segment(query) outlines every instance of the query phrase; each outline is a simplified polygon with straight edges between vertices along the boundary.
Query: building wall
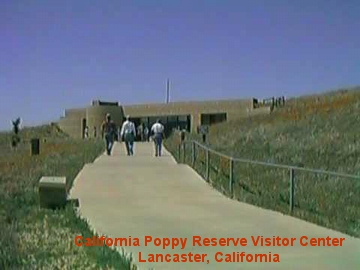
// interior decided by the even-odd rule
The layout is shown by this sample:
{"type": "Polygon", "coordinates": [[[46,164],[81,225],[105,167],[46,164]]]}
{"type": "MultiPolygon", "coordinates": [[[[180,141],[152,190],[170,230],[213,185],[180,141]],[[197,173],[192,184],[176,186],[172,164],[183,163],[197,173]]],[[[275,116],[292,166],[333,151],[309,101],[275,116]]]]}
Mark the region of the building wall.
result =
{"type": "Polygon", "coordinates": [[[118,106],[89,106],[91,107],[80,109],[69,109],[65,110],[65,116],[60,119],[58,123],[61,129],[72,137],[77,138],[82,138],[83,134],[83,120],[86,119],[86,124],[89,128],[89,136],[94,138],[94,127],[96,127],[97,132],[97,136],[101,136],[101,125],[104,120],[107,113],[111,114],[112,119],[118,126],[122,124],[124,116],[123,115],[122,107],[118,106]]]}
{"type": "Polygon", "coordinates": [[[97,132],[97,136],[101,136],[101,125],[105,119],[107,113],[110,113],[111,117],[111,118],[115,123],[117,126],[121,126],[123,122],[124,117],[122,109],[122,107],[118,106],[92,106],[88,108],[87,107],[86,112],[87,124],[89,128],[89,135],[90,137],[94,137],[94,127],[96,127],[97,132]]]}
{"type": "Polygon", "coordinates": [[[74,109],[66,109],[64,115],[65,113],[65,117],[75,118],[80,116],[85,117],[86,108],[76,108],[74,109]]]}
{"type": "Polygon", "coordinates": [[[133,117],[154,116],[158,116],[185,115],[191,115],[191,132],[195,132],[197,129],[197,127],[201,125],[201,114],[218,113],[227,113],[227,119],[230,120],[240,117],[246,116],[248,112],[253,109],[253,99],[246,100],[232,100],[212,101],[190,102],[177,102],[165,104],[151,104],[137,105],[123,106],[125,114],[133,117]]]}
{"type": "Polygon", "coordinates": [[[82,136],[82,120],[87,117],[86,116],[86,110],[85,108],[82,108],[78,109],[71,109],[65,110],[65,116],[60,119],[58,123],[60,128],[66,133],[75,138],[81,138],[82,136]]]}
{"type": "Polygon", "coordinates": [[[101,133],[101,125],[104,120],[107,113],[110,113],[113,120],[117,126],[120,126],[124,120],[125,115],[130,115],[131,118],[152,117],[190,115],[191,127],[191,132],[196,132],[197,127],[201,125],[201,114],[226,113],[226,118],[228,121],[257,114],[267,114],[271,112],[269,107],[254,109],[253,98],[246,100],[230,100],[214,101],[192,102],[179,102],[164,104],[150,104],[123,106],[107,105],[94,105],[84,109],[70,109],[65,111],[65,116],[60,119],[59,124],[60,128],[71,136],[77,138],[81,138],[83,133],[83,119],[86,119],[86,124],[89,128],[89,136],[93,138],[94,132],[94,127],[96,127],[98,137],[101,133]]]}
{"type": "Polygon", "coordinates": [[[177,102],[165,104],[153,104],[135,105],[123,106],[125,114],[129,114],[131,117],[152,116],[170,115],[193,114],[207,113],[228,112],[235,112],[241,110],[245,108],[252,108],[253,104],[252,98],[251,100],[231,100],[215,101],[193,102],[177,102]]]}

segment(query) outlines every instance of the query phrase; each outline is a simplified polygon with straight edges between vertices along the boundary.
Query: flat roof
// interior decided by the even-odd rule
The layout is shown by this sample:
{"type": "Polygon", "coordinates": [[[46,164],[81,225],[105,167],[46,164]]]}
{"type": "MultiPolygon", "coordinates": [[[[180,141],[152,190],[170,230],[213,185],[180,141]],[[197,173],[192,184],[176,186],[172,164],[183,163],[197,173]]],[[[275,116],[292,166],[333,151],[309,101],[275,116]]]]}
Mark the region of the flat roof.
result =
{"type": "Polygon", "coordinates": [[[112,102],[97,100],[93,100],[92,102],[92,106],[119,106],[119,103],[117,102],[112,102]]]}
{"type": "Polygon", "coordinates": [[[178,101],[166,103],[167,102],[160,103],[150,102],[146,103],[130,104],[124,104],[121,106],[125,107],[129,107],[152,106],[163,106],[170,105],[174,106],[175,105],[183,105],[202,104],[209,104],[228,103],[248,102],[250,101],[257,100],[254,98],[249,98],[247,99],[228,99],[214,100],[210,100],[194,101],[196,100],[188,101],[178,101]]]}

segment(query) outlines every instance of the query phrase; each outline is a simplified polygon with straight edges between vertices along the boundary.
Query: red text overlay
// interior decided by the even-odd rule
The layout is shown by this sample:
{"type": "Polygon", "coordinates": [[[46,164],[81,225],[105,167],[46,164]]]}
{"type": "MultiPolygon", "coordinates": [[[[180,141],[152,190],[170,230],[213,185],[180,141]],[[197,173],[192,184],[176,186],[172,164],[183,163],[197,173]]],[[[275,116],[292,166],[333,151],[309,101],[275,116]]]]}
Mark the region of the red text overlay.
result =
{"type": "MultiPolygon", "coordinates": [[[[261,247],[291,247],[296,245],[302,247],[342,247],[346,238],[322,237],[315,237],[301,236],[298,238],[293,237],[289,238],[277,236],[270,237],[256,236],[236,238],[210,238],[198,236],[194,236],[187,238],[174,237],[170,238],[166,238],[147,236],[143,238],[131,237],[112,238],[103,236],[94,236],[91,238],[85,238],[81,236],[76,236],[74,240],[76,246],[114,246],[129,247],[133,246],[140,247],[146,247],[153,246],[157,247],[161,250],[183,250],[187,247],[244,247],[248,246],[261,247]]],[[[196,253],[190,252],[166,254],[161,252],[157,253],[149,253],[138,252],[138,262],[194,262],[209,263],[210,259],[206,253],[196,253]]],[[[224,253],[220,251],[215,252],[213,259],[217,262],[280,262],[280,255],[272,252],[257,254],[253,254],[236,251],[228,253],[224,253]]]]}

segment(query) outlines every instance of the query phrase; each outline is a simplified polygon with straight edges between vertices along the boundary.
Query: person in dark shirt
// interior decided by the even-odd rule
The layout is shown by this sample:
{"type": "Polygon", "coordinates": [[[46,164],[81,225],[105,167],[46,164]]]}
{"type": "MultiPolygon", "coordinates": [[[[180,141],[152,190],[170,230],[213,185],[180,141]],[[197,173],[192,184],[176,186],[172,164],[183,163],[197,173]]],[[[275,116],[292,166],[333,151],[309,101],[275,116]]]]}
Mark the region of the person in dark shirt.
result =
{"type": "Polygon", "coordinates": [[[111,119],[111,117],[109,113],[107,114],[106,115],[106,119],[102,124],[101,128],[102,132],[102,137],[105,138],[106,147],[107,155],[111,155],[112,145],[113,147],[114,142],[116,127],[114,123],[111,119]]]}

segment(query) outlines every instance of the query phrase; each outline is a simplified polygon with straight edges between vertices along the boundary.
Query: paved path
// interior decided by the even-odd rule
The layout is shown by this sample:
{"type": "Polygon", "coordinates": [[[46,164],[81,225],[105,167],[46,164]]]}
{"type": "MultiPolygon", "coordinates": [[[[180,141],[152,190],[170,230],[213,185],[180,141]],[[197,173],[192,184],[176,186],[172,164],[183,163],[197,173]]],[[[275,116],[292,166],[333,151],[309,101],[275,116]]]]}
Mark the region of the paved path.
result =
{"type": "Polygon", "coordinates": [[[76,179],[71,194],[71,198],[80,198],[80,214],[87,218],[90,224],[100,234],[110,237],[140,239],[140,247],[132,246],[125,247],[125,251],[133,253],[135,260],[139,259],[139,252],[142,252],[142,259],[147,258],[148,254],[160,253],[167,254],[188,254],[189,252],[207,255],[204,263],[138,263],[142,270],[151,267],[158,269],[324,269],[360,269],[360,240],[287,216],[228,199],[209,186],[199,175],[186,165],[177,164],[168,152],[161,158],[153,157],[152,143],[136,143],[135,156],[125,157],[123,144],[115,144],[112,157],[102,155],[92,164],[86,165],[76,179]],[[216,262],[214,256],[216,252],[228,253],[237,252],[249,254],[279,254],[281,263],[236,263],[216,262]],[[192,236],[216,238],[228,237],[239,238],[247,238],[248,246],[192,246],[192,236]],[[342,247],[305,247],[299,245],[300,236],[319,237],[346,238],[342,247]],[[295,245],[291,247],[254,247],[251,241],[251,236],[296,238],[295,245]],[[185,249],[167,247],[165,250],[152,244],[144,246],[144,236],[175,238],[187,238],[185,249]]]}

